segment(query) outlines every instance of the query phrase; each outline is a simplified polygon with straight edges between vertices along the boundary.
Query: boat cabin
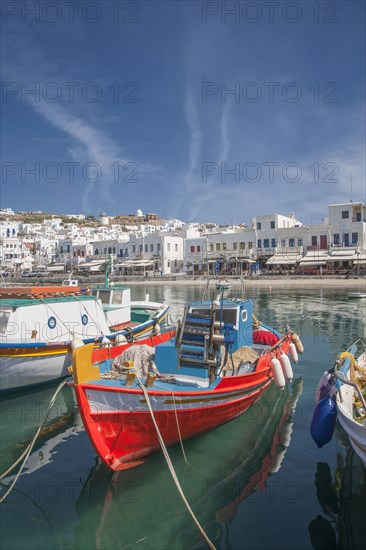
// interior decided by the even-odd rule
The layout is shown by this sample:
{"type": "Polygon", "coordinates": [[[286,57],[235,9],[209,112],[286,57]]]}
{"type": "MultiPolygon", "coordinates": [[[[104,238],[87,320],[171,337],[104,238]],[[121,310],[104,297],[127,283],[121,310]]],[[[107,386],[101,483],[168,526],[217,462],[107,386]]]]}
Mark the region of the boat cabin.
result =
{"type": "Polygon", "coordinates": [[[226,300],[213,302],[209,301],[194,302],[185,310],[181,324],[178,328],[175,343],[169,342],[164,343],[157,347],[155,351],[156,356],[155,360],[160,372],[172,372],[172,368],[175,364],[179,372],[184,375],[207,377],[210,369],[216,370],[220,360],[222,345],[232,353],[244,346],[253,347],[253,334],[252,321],[253,305],[251,301],[243,300],[232,301],[226,300]]]}
{"type": "Polygon", "coordinates": [[[110,333],[100,302],[89,296],[66,296],[62,297],[53,297],[26,299],[20,298],[2,299],[0,311],[0,331],[1,341],[8,343],[17,342],[28,343],[42,342],[71,341],[74,336],[83,339],[93,338],[110,333]]]}
{"type": "Polygon", "coordinates": [[[109,326],[114,326],[117,322],[119,325],[131,322],[131,299],[130,288],[124,285],[113,286],[111,285],[99,285],[94,287],[93,287],[91,295],[95,298],[101,301],[109,326]]]}

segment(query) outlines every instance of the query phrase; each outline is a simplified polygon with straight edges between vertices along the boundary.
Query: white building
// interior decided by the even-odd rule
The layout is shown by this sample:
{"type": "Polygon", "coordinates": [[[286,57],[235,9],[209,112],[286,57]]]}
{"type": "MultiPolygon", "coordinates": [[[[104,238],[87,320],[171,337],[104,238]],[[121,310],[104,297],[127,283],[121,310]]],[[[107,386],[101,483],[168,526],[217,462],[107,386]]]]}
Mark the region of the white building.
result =
{"type": "Polygon", "coordinates": [[[121,243],[119,249],[119,271],[124,274],[142,274],[149,271],[169,274],[182,271],[183,265],[183,251],[184,241],[182,237],[171,235],[156,234],[136,237],[131,237],[129,241],[125,243],[121,243]]]}
{"type": "Polygon", "coordinates": [[[329,216],[329,222],[331,227],[332,247],[358,247],[365,251],[366,245],[366,207],[364,203],[360,202],[347,202],[349,203],[335,204],[328,206],[329,216]]]}
{"type": "Polygon", "coordinates": [[[20,230],[20,223],[7,220],[5,221],[1,221],[0,224],[0,237],[6,237],[4,238],[12,237],[16,237],[18,234],[20,230]]]}

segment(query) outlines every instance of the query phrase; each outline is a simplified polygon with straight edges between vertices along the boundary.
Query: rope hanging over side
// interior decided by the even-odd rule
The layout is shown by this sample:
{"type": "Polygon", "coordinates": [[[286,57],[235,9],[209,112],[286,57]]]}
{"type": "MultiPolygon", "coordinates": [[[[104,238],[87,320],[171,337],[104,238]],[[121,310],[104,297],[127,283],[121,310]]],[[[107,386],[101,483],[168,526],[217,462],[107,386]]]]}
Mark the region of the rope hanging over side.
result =
{"type": "Polygon", "coordinates": [[[0,504],[5,500],[12,490],[19,478],[32,450],[37,439],[44,425],[48,418],[50,412],[55,402],[56,397],[61,390],[68,381],[64,380],[57,388],[50,401],[47,410],[45,417],[38,428],[31,442],[22,454],[11,467],[2,474],[1,473],[0,480],[1,480],[9,474],[17,465],[24,456],[25,456],[24,460],[20,468],[13,481],[4,495],[0,498],[0,504]]]}
{"type": "Polygon", "coordinates": [[[149,411],[163,452],[166,461],[174,482],[181,497],[186,506],[188,511],[203,537],[206,542],[211,550],[217,550],[203,529],[190,506],[185,496],[170,458],[166,447],[157,424],[151,405],[148,393],[140,378],[137,375],[136,378],[141,389],[144,394],[149,411]]]}

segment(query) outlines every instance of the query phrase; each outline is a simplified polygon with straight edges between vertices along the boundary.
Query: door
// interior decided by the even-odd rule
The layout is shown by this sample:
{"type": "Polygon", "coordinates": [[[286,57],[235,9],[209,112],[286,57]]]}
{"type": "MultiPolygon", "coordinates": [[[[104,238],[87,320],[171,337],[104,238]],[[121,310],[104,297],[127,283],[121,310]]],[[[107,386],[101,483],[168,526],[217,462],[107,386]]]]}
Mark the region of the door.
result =
{"type": "Polygon", "coordinates": [[[321,235],[320,238],[320,249],[327,249],[327,236],[325,235],[321,235]]]}

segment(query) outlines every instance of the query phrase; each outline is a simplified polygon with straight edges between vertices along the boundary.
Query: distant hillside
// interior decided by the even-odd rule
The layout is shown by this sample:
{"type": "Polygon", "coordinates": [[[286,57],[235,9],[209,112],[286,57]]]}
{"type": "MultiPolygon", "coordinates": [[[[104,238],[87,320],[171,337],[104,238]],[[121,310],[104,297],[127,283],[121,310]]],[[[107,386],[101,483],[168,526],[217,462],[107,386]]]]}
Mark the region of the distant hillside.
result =
{"type": "MultiPolygon", "coordinates": [[[[0,214],[0,221],[10,221],[26,223],[42,223],[46,219],[50,219],[54,218],[61,219],[64,224],[76,224],[82,226],[89,226],[93,227],[102,225],[100,219],[93,216],[88,216],[83,220],[76,218],[71,218],[62,214],[42,212],[43,213],[27,212],[18,212],[13,215],[0,214]]],[[[148,214],[141,216],[122,214],[114,217],[109,217],[109,224],[132,225],[146,224],[157,225],[161,225],[165,223],[165,220],[160,218],[155,214],[148,214]]]]}

